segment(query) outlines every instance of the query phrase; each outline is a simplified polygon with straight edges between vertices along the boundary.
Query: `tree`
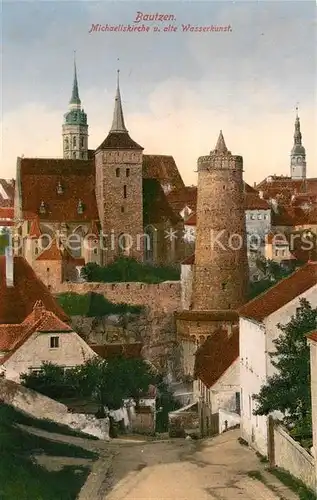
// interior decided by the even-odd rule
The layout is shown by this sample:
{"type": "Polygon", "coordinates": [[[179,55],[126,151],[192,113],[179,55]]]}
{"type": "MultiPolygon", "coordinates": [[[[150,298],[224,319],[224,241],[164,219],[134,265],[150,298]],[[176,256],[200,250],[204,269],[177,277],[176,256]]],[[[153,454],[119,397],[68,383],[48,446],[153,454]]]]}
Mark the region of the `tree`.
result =
{"type": "Polygon", "coordinates": [[[276,351],[270,354],[272,364],[278,372],[268,379],[267,384],[262,387],[259,394],[254,396],[255,401],[259,404],[253,414],[258,415],[267,415],[274,411],[280,411],[285,415],[284,419],[284,423],[294,426],[300,426],[311,427],[311,396],[310,373],[310,354],[305,335],[316,328],[317,314],[317,308],[312,308],[309,302],[305,299],[301,299],[296,315],[292,316],[289,322],[284,325],[278,324],[277,327],[281,330],[281,334],[277,339],[273,341],[276,347],[276,351]]]}
{"type": "Polygon", "coordinates": [[[64,399],[70,397],[80,397],[92,399],[100,406],[107,406],[111,409],[121,408],[123,399],[133,398],[137,401],[146,394],[150,384],[156,385],[157,374],[149,363],[142,359],[128,359],[120,357],[104,360],[96,356],[85,363],[65,371],[62,367],[48,363],[44,363],[38,373],[29,373],[21,375],[21,380],[24,385],[55,399],[64,399]]]}
{"type": "Polygon", "coordinates": [[[296,266],[300,266],[298,262],[291,267],[285,268],[280,264],[272,260],[261,257],[256,260],[256,267],[260,272],[263,278],[259,281],[253,282],[250,285],[248,298],[250,300],[254,298],[260,294],[264,292],[276,284],[276,283],[290,275],[294,271],[296,266]]]}

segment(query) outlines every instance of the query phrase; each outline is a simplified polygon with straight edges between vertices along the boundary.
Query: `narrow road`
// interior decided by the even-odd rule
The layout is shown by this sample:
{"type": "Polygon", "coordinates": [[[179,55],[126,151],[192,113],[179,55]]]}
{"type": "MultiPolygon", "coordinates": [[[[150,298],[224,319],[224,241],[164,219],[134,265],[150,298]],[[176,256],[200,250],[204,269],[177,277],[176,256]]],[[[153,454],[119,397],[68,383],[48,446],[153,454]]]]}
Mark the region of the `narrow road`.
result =
{"type": "MultiPolygon", "coordinates": [[[[101,500],[240,500],[279,500],[282,495],[274,492],[261,482],[248,476],[249,471],[257,470],[267,474],[253,451],[240,445],[237,441],[240,431],[231,431],[215,438],[200,442],[180,440],[175,440],[171,442],[156,442],[139,444],[121,445],[120,451],[114,456],[112,466],[112,476],[109,483],[109,489],[101,500]]],[[[284,489],[283,496],[285,500],[297,499],[296,495],[289,494],[284,489]]]]}

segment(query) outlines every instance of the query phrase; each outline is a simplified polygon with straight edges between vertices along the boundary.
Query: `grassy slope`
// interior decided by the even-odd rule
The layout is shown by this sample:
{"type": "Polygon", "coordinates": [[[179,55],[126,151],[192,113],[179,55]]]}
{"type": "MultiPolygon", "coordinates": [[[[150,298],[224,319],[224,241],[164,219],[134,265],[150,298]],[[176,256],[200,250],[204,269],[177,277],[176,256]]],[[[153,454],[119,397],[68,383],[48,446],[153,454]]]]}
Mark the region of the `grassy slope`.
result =
{"type": "Polygon", "coordinates": [[[26,423],[20,413],[1,403],[0,408],[0,500],[71,500],[76,498],[89,473],[89,469],[84,467],[64,467],[62,471],[51,472],[36,464],[32,458],[33,454],[45,453],[46,455],[89,458],[93,459],[98,458],[95,454],[77,447],[60,443],[52,442],[43,438],[29,434],[16,427],[14,423],[26,423]]]}

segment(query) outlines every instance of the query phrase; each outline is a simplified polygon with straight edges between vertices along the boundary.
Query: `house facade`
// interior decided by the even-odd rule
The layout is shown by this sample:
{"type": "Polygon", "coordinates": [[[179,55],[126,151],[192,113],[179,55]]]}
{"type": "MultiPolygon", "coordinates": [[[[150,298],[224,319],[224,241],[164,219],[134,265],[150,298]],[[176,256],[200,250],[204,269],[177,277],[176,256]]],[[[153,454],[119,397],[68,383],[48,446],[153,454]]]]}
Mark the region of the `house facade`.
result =
{"type": "Polygon", "coordinates": [[[317,331],[311,333],[308,337],[310,348],[310,357],[311,379],[311,386],[312,408],[312,412],[313,434],[313,447],[315,460],[316,474],[317,479],[317,331]]]}
{"type": "Polygon", "coordinates": [[[258,394],[262,387],[275,372],[270,359],[269,353],[274,351],[274,341],[281,333],[276,324],[287,324],[292,316],[297,314],[301,299],[306,299],[313,307],[317,307],[317,262],[310,262],[305,265],[267,291],[246,304],[239,310],[240,320],[240,350],[241,417],[241,435],[247,442],[265,456],[267,452],[267,416],[255,416],[253,412],[257,406],[252,396],[258,394]]]}
{"type": "Polygon", "coordinates": [[[6,254],[0,258],[0,368],[6,378],[19,382],[21,373],[38,370],[44,362],[51,362],[65,368],[70,368],[83,363],[96,354],[77,333],[73,331],[69,323],[69,318],[59,306],[49,291],[23,257],[14,257],[8,248],[6,254]]]}

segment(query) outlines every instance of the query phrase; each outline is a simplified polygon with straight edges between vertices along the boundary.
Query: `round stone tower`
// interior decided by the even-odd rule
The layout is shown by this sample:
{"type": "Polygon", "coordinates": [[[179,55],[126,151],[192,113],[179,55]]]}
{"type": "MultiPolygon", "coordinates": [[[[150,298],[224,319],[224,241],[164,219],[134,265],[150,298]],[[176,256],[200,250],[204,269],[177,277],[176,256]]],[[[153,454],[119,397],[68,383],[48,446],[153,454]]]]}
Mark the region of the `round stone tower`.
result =
{"type": "Polygon", "coordinates": [[[248,268],[245,221],[243,171],[243,160],[241,156],[234,156],[227,148],[221,131],[215,148],[209,155],[198,158],[198,182],[196,239],[192,305],[193,310],[224,310],[235,309],[245,302],[248,284],[248,268]]]}

